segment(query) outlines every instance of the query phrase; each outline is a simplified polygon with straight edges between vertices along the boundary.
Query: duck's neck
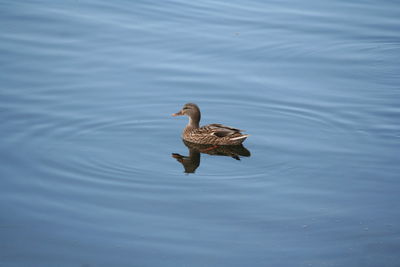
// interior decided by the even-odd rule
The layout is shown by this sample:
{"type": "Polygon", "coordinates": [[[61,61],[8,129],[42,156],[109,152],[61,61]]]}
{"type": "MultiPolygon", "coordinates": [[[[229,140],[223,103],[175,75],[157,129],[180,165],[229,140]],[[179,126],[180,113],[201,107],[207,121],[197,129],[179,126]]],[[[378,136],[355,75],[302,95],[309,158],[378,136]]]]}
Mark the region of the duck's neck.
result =
{"type": "Polygon", "coordinates": [[[196,113],[189,117],[189,121],[186,127],[187,128],[195,129],[199,128],[199,124],[201,116],[200,113],[196,113]]]}

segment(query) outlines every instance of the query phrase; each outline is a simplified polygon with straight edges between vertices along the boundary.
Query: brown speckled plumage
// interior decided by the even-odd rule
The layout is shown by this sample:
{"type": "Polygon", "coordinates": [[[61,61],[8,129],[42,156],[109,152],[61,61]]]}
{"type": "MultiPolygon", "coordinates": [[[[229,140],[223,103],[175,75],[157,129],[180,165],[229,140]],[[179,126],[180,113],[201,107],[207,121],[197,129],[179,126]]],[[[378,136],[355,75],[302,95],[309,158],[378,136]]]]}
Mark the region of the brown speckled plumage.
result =
{"type": "Polygon", "coordinates": [[[187,141],[198,144],[226,145],[237,145],[242,143],[245,139],[249,136],[241,133],[242,130],[230,127],[220,124],[211,124],[204,126],[200,127],[199,122],[201,117],[200,110],[197,105],[192,103],[189,103],[184,105],[183,109],[176,113],[172,115],[175,116],[187,115],[189,118],[189,123],[184,129],[182,134],[182,138],[187,141]]]}

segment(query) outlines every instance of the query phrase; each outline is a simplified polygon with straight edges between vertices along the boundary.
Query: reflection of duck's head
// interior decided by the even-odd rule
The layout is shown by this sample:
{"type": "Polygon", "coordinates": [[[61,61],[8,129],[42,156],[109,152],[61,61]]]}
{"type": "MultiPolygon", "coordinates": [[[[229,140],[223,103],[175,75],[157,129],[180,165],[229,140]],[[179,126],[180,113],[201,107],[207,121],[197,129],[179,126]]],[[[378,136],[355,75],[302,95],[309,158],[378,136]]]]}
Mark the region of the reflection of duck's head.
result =
{"type": "Polygon", "coordinates": [[[189,149],[189,156],[184,156],[177,153],[172,153],[172,157],[174,158],[184,166],[185,172],[186,173],[194,173],[197,168],[199,167],[200,163],[200,153],[198,150],[194,149],[189,149]]]}
{"type": "Polygon", "coordinates": [[[250,151],[246,149],[243,145],[227,146],[206,145],[198,144],[191,143],[184,140],[183,141],[187,147],[189,151],[189,156],[183,156],[177,153],[172,153],[172,157],[174,158],[183,165],[186,173],[194,173],[197,168],[199,167],[200,163],[201,153],[207,154],[215,156],[226,156],[231,157],[237,160],[240,160],[240,157],[250,157],[250,151]]]}

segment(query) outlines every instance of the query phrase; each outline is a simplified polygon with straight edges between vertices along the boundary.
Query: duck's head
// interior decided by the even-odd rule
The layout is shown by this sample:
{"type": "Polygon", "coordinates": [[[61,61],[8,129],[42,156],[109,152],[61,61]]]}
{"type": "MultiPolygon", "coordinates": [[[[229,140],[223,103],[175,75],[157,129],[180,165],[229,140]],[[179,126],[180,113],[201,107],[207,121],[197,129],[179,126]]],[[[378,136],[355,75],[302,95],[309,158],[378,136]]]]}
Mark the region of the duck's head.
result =
{"type": "Polygon", "coordinates": [[[197,128],[199,127],[199,123],[201,116],[199,107],[195,104],[191,103],[188,103],[183,106],[183,108],[178,112],[171,115],[174,116],[180,116],[185,115],[189,117],[189,121],[188,126],[193,128],[197,128]]]}
{"type": "Polygon", "coordinates": [[[198,117],[199,120],[200,118],[200,110],[198,106],[196,104],[192,103],[188,103],[183,106],[183,108],[178,112],[171,115],[174,116],[181,116],[185,115],[190,117],[191,118],[198,117]]]}

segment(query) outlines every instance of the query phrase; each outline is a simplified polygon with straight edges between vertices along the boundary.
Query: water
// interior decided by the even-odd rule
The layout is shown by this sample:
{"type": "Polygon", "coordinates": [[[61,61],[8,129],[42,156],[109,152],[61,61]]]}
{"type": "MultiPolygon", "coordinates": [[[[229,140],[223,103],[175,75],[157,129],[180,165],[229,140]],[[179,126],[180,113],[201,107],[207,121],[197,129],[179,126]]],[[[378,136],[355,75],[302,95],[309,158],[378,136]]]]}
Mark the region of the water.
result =
{"type": "Polygon", "coordinates": [[[0,8],[0,160],[0,266],[172,266],[400,266],[399,190],[400,108],[399,74],[400,44],[400,7],[397,1],[238,1],[54,1],[0,1],[0,8]],[[189,173],[172,153],[188,156],[189,150],[179,137],[187,119],[170,117],[187,102],[196,102],[202,110],[202,123],[221,123],[247,130],[251,136],[243,144],[250,154],[235,161],[232,157],[195,153],[189,173]]]}

